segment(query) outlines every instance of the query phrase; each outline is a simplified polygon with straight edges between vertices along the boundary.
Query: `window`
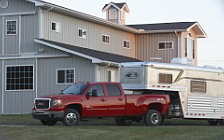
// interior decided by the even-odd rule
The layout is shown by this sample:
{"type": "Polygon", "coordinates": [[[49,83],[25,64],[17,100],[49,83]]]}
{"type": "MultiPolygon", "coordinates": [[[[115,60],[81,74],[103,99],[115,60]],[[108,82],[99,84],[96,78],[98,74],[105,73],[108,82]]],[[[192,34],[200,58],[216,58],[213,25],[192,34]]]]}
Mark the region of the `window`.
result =
{"type": "Polygon", "coordinates": [[[191,81],[191,92],[194,93],[206,93],[206,82],[202,81],[191,81]]]}
{"type": "Polygon", "coordinates": [[[168,84],[172,84],[172,74],[166,74],[160,73],[159,76],[159,83],[168,84]]]}
{"type": "Polygon", "coordinates": [[[193,40],[193,59],[195,59],[195,40],[193,40]]]}
{"type": "Polygon", "coordinates": [[[86,39],[86,34],[87,34],[86,30],[82,29],[77,30],[79,31],[78,36],[81,38],[86,39]]]}
{"type": "Polygon", "coordinates": [[[17,33],[17,21],[15,20],[9,20],[5,23],[7,23],[7,32],[6,30],[7,35],[16,35],[17,33]]]}
{"type": "Polygon", "coordinates": [[[167,41],[168,42],[164,41],[163,42],[159,42],[159,50],[169,49],[173,49],[173,42],[167,41]]]}
{"type": "Polygon", "coordinates": [[[104,96],[104,94],[103,90],[102,85],[96,85],[92,87],[91,87],[88,92],[90,95],[90,96],[94,96],[93,95],[92,93],[96,92],[94,93],[98,96],[104,96]]]}
{"type": "Polygon", "coordinates": [[[109,19],[117,19],[118,15],[117,14],[117,10],[115,9],[109,9],[109,19]]]}
{"type": "Polygon", "coordinates": [[[110,71],[108,71],[108,82],[111,82],[112,80],[112,72],[110,71]]]}
{"type": "Polygon", "coordinates": [[[185,38],[185,57],[187,57],[187,46],[188,42],[187,44],[187,38],[185,38]]]}
{"type": "Polygon", "coordinates": [[[102,40],[104,43],[108,43],[109,45],[110,41],[110,37],[107,35],[102,35],[102,40]]]}
{"type": "Polygon", "coordinates": [[[130,42],[128,41],[124,41],[123,43],[123,47],[126,48],[130,48],[130,42]]]}
{"type": "Polygon", "coordinates": [[[51,30],[56,32],[60,32],[60,30],[61,26],[60,28],[61,24],[60,23],[52,22],[51,23],[51,30]]]}
{"type": "Polygon", "coordinates": [[[7,66],[6,69],[7,74],[6,79],[6,90],[33,90],[34,80],[34,71],[33,66],[7,66]]]}
{"type": "Polygon", "coordinates": [[[75,70],[73,69],[65,69],[63,70],[57,70],[57,83],[60,84],[65,84],[74,83],[75,81],[75,70]]]}
{"type": "Polygon", "coordinates": [[[108,96],[120,96],[121,94],[120,87],[119,89],[118,85],[114,84],[108,84],[106,85],[108,96]]]}

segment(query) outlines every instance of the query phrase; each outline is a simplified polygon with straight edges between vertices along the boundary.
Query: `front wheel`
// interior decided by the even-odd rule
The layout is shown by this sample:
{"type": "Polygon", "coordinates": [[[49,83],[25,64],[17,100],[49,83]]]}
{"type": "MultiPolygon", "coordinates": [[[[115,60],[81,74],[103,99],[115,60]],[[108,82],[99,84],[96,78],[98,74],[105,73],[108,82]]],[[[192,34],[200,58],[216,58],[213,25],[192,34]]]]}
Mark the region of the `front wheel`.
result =
{"type": "Polygon", "coordinates": [[[74,109],[67,109],[65,112],[63,120],[64,125],[67,126],[75,126],[79,125],[80,121],[80,115],[78,111],[74,109]]]}
{"type": "Polygon", "coordinates": [[[159,112],[156,110],[149,110],[144,117],[144,119],[145,125],[150,126],[157,126],[161,125],[162,121],[162,118],[160,112],[159,112]]]}

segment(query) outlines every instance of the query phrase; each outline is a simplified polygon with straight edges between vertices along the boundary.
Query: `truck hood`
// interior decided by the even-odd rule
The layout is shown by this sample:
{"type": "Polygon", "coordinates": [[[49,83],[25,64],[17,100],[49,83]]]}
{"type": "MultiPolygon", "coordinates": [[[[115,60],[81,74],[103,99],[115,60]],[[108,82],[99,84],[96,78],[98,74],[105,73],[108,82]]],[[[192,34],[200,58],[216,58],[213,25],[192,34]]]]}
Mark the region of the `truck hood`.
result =
{"type": "Polygon", "coordinates": [[[57,94],[55,95],[43,96],[39,98],[45,98],[58,99],[64,100],[65,99],[70,99],[68,98],[76,99],[74,98],[79,99],[80,97],[80,95],[74,95],[70,94],[64,95],[66,94],[57,94]]]}

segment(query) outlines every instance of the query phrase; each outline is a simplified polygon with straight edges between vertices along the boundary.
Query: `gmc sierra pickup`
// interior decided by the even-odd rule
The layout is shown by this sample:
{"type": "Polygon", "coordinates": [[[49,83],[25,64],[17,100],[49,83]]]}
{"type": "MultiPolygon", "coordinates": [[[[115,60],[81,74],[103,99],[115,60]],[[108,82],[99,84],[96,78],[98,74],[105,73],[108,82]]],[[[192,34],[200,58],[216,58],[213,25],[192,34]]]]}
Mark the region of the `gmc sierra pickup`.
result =
{"type": "Polygon", "coordinates": [[[35,99],[34,106],[32,110],[32,114],[33,118],[40,120],[43,125],[55,125],[58,121],[62,121],[67,126],[77,126],[83,118],[89,118],[94,117],[98,118],[109,117],[115,117],[115,120],[118,125],[130,125],[133,121],[138,122],[144,119],[144,123],[149,126],[155,126],[160,125],[163,121],[164,117],[169,114],[170,110],[169,108],[170,104],[170,96],[165,94],[139,94],[125,95],[120,83],[110,82],[104,83],[80,83],[71,85],[60,94],[51,96],[47,96],[35,99]]]}

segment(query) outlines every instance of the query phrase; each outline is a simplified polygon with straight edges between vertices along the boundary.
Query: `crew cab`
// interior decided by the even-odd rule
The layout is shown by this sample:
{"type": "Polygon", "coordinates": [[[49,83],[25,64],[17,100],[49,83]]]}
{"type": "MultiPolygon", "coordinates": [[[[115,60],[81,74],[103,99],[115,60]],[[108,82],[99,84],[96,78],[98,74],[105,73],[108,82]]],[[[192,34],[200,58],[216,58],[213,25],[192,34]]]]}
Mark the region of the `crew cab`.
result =
{"type": "Polygon", "coordinates": [[[117,124],[120,125],[130,125],[133,121],[138,122],[144,119],[144,123],[149,126],[156,126],[162,124],[163,118],[169,114],[170,96],[165,94],[130,94],[132,95],[125,94],[123,89],[120,83],[112,82],[106,82],[102,83],[77,83],[70,86],[61,93],[56,95],[42,97],[36,98],[34,102],[34,106],[32,110],[32,115],[34,119],[40,120],[43,125],[55,125],[57,121],[61,121],[67,126],[77,126],[83,118],[93,118],[114,117],[117,124]]]}

